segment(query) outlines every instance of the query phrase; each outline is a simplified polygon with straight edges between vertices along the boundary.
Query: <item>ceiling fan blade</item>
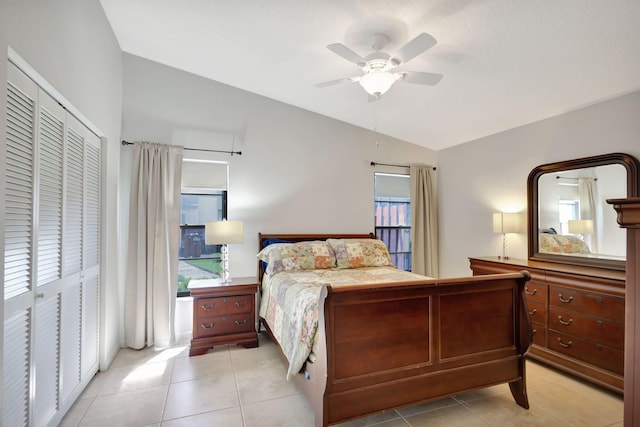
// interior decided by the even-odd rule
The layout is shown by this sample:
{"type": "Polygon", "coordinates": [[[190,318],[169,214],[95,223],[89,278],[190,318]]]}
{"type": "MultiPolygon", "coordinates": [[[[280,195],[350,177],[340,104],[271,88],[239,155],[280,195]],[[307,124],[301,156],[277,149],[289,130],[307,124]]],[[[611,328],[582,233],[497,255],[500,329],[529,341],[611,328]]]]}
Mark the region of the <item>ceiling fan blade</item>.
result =
{"type": "Polygon", "coordinates": [[[346,82],[355,82],[359,80],[360,76],[355,76],[353,77],[341,78],[339,79],[323,82],[315,84],[315,87],[320,88],[322,88],[335,85],[346,82]]]}
{"type": "Polygon", "coordinates": [[[400,80],[406,82],[415,84],[430,85],[436,85],[443,78],[442,74],[422,72],[401,72],[402,76],[400,80]]]}
{"type": "Polygon", "coordinates": [[[327,48],[336,54],[342,57],[348,61],[353,63],[361,67],[366,61],[361,56],[354,52],[350,49],[342,44],[338,43],[334,43],[327,46],[327,48]]]}
{"type": "Polygon", "coordinates": [[[393,55],[393,58],[398,64],[405,63],[432,47],[437,43],[436,39],[427,33],[421,33],[406,44],[393,55]]]}

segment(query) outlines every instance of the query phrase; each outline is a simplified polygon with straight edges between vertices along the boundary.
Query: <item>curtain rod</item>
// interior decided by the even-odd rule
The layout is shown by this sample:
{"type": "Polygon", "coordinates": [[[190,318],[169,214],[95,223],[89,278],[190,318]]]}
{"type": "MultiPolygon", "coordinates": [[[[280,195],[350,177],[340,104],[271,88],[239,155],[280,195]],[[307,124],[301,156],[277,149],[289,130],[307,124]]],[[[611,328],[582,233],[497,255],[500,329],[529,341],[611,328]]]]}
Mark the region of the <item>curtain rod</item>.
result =
{"type": "MultiPolygon", "coordinates": [[[[581,178],[578,178],[568,177],[556,176],[556,179],[574,180],[577,180],[581,178]]],[[[585,179],[593,179],[595,181],[599,180],[597,179],[599,178],[582,178],[585,179]]]]}
{"type": "MultiPolygon", "coordinates": [[[[373,162],[373,161],[369,164],[372,166],[384,166],[397,167],[408,168],[411,166],[409,165],[389,164],[385,163],[381,163],[373,162]]],[[[437,168],[432,166],[433,170],[437,170],[437,168]]]]}
{"type": "MultiPolygon", "coordinates": [[[[232,151],[218,150],[206,149],[202,149],[183,147],[184,150],[195,151],[209,152],[224,153],[229,154],[232,156],[235,154],[239,155],[243,155],[241,151],[232,151]]],[[[134,145],[134,143],[123,140],[122,139],[121,143],[123,146],[128,145],[134,145]]]]}

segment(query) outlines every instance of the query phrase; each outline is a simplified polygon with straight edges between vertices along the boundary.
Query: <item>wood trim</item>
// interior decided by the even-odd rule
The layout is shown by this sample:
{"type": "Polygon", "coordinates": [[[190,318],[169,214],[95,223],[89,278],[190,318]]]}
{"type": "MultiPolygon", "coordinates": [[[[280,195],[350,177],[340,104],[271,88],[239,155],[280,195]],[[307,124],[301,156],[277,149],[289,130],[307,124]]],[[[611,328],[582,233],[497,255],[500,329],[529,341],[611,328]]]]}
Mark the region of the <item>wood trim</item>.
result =
{"type": "Polygon", "coordinates": [[[636,336],[640,333],[640,226],[640,198],[621,199],[606,200],[611,204],[618,214],[617,220],[621,227],[627,228],[626,304],[625,333],[625,358],[624,387],[624,427],[630,427],[640,425],[640,340],[636,340],[636,336]]]}

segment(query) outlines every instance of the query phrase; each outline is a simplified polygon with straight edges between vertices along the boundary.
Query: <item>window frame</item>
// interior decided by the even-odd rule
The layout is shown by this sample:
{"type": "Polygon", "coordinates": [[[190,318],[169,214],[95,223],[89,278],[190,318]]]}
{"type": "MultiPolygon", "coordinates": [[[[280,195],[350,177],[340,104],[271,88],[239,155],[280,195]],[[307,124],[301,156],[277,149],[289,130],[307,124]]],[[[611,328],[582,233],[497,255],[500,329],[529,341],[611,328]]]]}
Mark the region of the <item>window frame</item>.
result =
{"type": "Polygon", "coordinates": [[[400,269],[408,271],[412,269],[411,212],[411,208],[410,197],[400,196],[378,196],[376,190],[376,178],[379,176],[392,176],[406,178],[409,186],[409,174],[374,172],[374,230],[377,237],[385,243],[394,264],[400,269]],[[405,206],[405,218],[397,224],[384,224],[384,220],[378,221],[377,209],[379,204],[388,203],[397,207],[401,205],[405,206]],[[400,251],[397,245],[397,241],[402,241],[404,247],[400,251]],[[395,241],[396,243],[395,247],[392,246],[395,241]]]}
{"type": "MultiPolygon", "coordinates": [[[[228,211],[228,190],[214,189],[193,188],[183,187],[180,194],[181,200],[184,195],[205,196],[211,196],[222,197],[222,207],[221,218],[217,218],[220,220],[227,219],[228,211]]],[[[184,244],[183,239],[185,230],[200,230],[203,237],[205,224],[198,224],[182,223],[182,220],[179,225],[180,238],[179,241],[180,247],[178,253],[178,264],[183,261],[189,261],[201,259],[215,259],[217,258],[220,263],[220,257],[213,256],[207,257],[185,257],[183,251],[184,244]]],[[[176,279],[178,284],[176,292],[176,297],[190,297],[190,291],[179,291],[180,273],[176,279]]],[[[204,245],[207,246],[216,246],[221,247],[221,245],[204,245]]]]}

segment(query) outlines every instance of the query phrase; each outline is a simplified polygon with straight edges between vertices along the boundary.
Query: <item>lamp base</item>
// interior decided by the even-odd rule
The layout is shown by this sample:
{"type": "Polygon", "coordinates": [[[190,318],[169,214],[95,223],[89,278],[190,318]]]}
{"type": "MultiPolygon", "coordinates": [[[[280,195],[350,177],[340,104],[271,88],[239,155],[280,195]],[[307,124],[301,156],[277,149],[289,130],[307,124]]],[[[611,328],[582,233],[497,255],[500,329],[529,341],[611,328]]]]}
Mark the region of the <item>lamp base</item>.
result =
{"type": "Polygon", "coordinates": [[[227,244],[223,244],[221,248],[221,261],[222,269],[219,284],[228,284],[232,282],[230,275],[229,269],[228,248],[227,244]]]}

